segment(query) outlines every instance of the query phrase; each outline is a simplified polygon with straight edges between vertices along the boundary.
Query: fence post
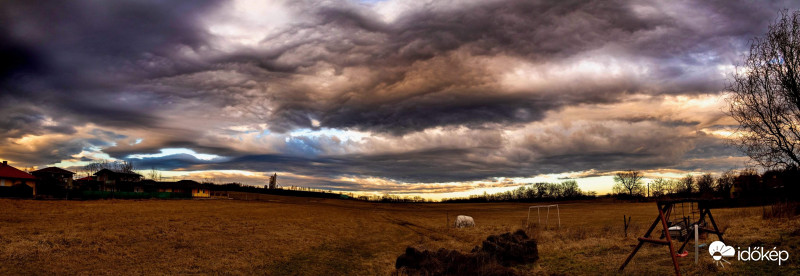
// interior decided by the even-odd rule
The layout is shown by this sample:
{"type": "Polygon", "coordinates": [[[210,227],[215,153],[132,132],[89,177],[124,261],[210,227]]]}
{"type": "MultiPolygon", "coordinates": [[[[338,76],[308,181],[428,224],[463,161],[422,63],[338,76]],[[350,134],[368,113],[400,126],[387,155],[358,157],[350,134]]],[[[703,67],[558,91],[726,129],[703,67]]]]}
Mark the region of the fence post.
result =
{"type": "Polygon", "coordinates": [[[558,204],[556,204],[557,210],[558,224],[559,230],[561,226],[560,225],[560,209],[558,204]]]}
{"type": "Polygon", "coordinates": [[[528,214],[526,222],[526,228],[529,229],[530,227],[529,223],[530,217],[530,211],[531,207],[529,207],[528,210],[528,214]]]}
{"type": "Polygon", "coordinates": [[[628,220],[626,216],[627,215],[623,215],[624,232],[625,237],[627,237],[628,221],[628,220]]]}
{"type": "Polygon", "coordinates": [[[699,263],[698,262],[698,254],[699,250],[698,241],[698,224],[694,224],[694,229],[695,247],[695,264],[699,263]]]}

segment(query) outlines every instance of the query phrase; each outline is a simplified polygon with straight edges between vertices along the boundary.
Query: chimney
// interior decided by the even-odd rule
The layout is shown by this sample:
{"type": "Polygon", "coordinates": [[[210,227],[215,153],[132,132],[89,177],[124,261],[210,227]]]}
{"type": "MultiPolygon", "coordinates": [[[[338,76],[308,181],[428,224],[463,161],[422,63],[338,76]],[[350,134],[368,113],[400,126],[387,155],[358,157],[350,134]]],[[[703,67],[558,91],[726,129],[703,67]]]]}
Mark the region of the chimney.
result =
{"type": "Polygon", "coordinates": [[[3,166],[4,165],[8,165],[8,161],[4,161],[6,160],[2,161],[3,166]]]}

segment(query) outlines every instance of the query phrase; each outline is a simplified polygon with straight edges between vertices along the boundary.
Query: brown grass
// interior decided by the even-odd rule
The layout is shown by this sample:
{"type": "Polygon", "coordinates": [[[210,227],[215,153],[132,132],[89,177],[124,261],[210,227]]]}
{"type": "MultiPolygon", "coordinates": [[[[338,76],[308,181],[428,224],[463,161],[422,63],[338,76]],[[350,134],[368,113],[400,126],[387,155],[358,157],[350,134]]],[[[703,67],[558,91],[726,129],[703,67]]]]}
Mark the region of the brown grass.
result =
{"type": "MultiPolygon", "coordinates": [[[[257,195],[258,200],[155,200],[41,201],[0,199],[0,274],[221,274],[384,275],[393,273],[395,259],[409,246],[433,250],[444,247],[468,252],[489,235],[513,231],[523,226],[529,204],[513,203],[467,204],[385,204],[337,200],[257,195]],[[446,214],[450,214],[450,223],[459,214],[474,216],[477,227],[465,229],[454,229],[446,225],[446,214]]],[[[550,229],[531,228],[528,233],[539,240],[540,259],[536,264],[515,268],[520,272],[528,274],[613,274],[657,214],[655,203],[623,203],[607,201],[561,203],[561,230],[551,221],[550,229]],[[623,237],[622,214],[632,217],[628,238],[623,237]]],[[[720,272],[733,274],[750,273],[790,273],[796,271],[800,222],[792,218],[762,219],[762,207],[713,210],[716,219],[726,231],[726,242],[735,246],[761,245],[789,250],[791,262],[780,267],[769,262],[751,263],[735,262],[724,268],[717,268],[702,247],[699,266],[693,264],[693,252],[681,261],[681,269],[690,274],[720,272]]],[[[671,262],[665,246],[645,246],[624,271],[630,274],[672,274],[671,262]]]]}
{"type": "Polygon", "coordinates": [[[782,218],[792,218],[800,214],[800,205],[796,202],[788,202],[779,202],[769,206],[765,206],[763,209],[763,218],[767,219],[782,218]]]}

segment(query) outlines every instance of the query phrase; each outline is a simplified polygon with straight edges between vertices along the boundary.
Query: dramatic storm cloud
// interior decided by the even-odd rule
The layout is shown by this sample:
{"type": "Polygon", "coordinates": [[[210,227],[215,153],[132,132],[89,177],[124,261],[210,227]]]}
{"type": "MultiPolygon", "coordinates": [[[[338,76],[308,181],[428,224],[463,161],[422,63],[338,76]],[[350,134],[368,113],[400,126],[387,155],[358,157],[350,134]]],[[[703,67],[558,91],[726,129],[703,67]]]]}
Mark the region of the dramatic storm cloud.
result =
{"type": "Polygon", "coordinates": [[[715,172],[745,166],[746,159],[725,142],[736,124],[724,114],[725,81],[748,48],[749,40],[763,33],[780,10],[800,7],[795,2],[717,1],[678,2],[655,1],[234,1],[62,1],[55,3],[32,1],[3,1],[0,8],[0,157],[22,167],[54,165],[76,168],[97,159],[126,159],[142,169],[154,168],[185,177],[222,178],[259,185],[271,171],[286,175],[282,184],[351,191],[418,193],[467,191],[474,188],[507,187],[541,175],[602,175],[625,169],[680,172],[715,172]]]}

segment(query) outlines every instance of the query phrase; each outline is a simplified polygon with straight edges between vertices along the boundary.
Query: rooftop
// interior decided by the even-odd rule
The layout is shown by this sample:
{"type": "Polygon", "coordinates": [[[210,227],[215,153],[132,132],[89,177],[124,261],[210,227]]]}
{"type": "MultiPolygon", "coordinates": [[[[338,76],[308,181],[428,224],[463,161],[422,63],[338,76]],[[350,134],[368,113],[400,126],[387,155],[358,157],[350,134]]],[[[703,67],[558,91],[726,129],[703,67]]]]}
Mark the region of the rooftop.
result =
{"type": "Polygon", "coordinates": [[[56,167],[49,167],[41,169],[31,172],[33,174],[41,172],[46,173],[68,174],[74,174],[76,173],[67,170],[56,167]]]}
{"type": "Polygon", "coordinates": [[[94,174],[94,175],[107,174],[127,175],[132,176],[137,176],[141,177],[141,175],[137,173],[133,172],[124,172],[116,171],[108,169],[103,169],[94,174]]]}
{"type": "Polygon", "coordinates": [[[30,174],[13,167],[7,164],[7,161],[3,161],[0,165],[0,178],[4,178],[27,179],[37,179],[32,175],[30,174]]]}

